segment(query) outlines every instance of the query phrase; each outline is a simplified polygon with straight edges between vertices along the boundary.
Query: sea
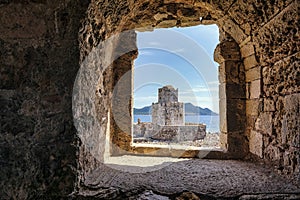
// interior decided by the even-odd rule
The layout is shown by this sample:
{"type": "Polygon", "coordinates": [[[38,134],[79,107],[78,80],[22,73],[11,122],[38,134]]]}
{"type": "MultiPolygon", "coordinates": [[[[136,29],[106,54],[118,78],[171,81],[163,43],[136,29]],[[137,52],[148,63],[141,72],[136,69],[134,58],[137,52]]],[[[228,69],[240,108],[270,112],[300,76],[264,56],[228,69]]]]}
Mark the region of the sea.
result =
{"type": "MultiPolygon", "coordinates": [[[[206,124],[206,130],[207,132],[216,133],[220,132],[219,123],[219,115],[212,116],[210,115],[186,115],[185,118],[185,122],[188,123],[201,123],[206,124]]],[[[137,123],[138,119],[140,119],[142,123],[143,122],[151,122],[152,120],[152,119],[151,115],[134,115],[134,123],[137,123]]]]}

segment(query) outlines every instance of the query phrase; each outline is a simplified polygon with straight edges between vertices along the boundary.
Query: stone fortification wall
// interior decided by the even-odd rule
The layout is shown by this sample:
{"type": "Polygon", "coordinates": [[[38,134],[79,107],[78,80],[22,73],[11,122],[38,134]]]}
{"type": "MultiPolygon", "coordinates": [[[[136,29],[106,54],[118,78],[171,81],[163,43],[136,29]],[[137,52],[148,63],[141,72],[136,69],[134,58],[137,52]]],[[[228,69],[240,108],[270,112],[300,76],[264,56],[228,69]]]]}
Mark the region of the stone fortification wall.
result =
{"type": "Polygon", "coordinates": [[[85,16],[89,2],[78,0],[71,1],[67,0],[39,1],[26,0],[22,1],[6,0],[0,2],[0,141],[0,199],[47,199],[57,199],[61,196],[67,196],[75,190],[76,186],[79,143],[76,130],[73,123],[72,102],[73,85],[80,66],[79,62],[80,58],[78,36],[78,32],[81,26],[81,21],[85,16]]]}
{"type": "Polygon", "coordinates": [[[152,120],[153,124],[157,124],[162,126],[167,125],[184,125],[185,121],[184,112],[184,103],[180,102],[166,102],[168,103],[160,104],[161,103],[152,104],[152,120]]]}
{"type": "MultiPolygon", "coordinates": [[[[246,112],[247,114],[247,126],[246,133],[249,137],[249,146],[250,152],[267,161],[271,161],[278,172],[289,175],[294,175],[300,184],[300,96],[300,57],[299,24],[299,1],[274,1],[279,3],[262,8],[265,17],[259,17],[258,20],[252,22],[252,36],[254,48],[249,49],[248,44],[242,48],[242,55],[244,55],[244,60],[246,72],[247,96],[246,112]]],[[[242,11],[240,6],[234,6],[242,11]]]]}
{"type": "Polygon", "coordinates": [[[168,102],[178,102],[178,89],[174,89],[172,86],[168,85],[169,86],[164,86],[163,88],[159,88],[158,93],[158,103],[163,104],[167,103],[168,102]]]}
{"type": "Polygon", "coordinates": [[[174,89],[172,85],[168,85],[158,89],[158,102],[152,104],[152,120],[153,124],[156,124],[161,126],[170,125],[184,125],[185,123],[184,112],[185,114],[184,108],[184,104],[180,102],[178,102],[178,89],[174,89]]]}
{"type": "Polygon", "coordinates": [[[156,140],[171,141],[175,142],[188,141],[193,141],[197,140],[204,139],[206,135],[206,125],[201,124],[197,125],[171,126],[163,126],[155,125],[151,123],[142,123],[138,124],[134,124],[133,126],[134,136],[139,137],[143,137],[152,139],[156,140]]]}
{"type": "Polygon", "coordinates": [[[155,133],[159,130],[160,130],[160,126],[152,123],[142,122],[143,123],[135,124],[133,126],[133,136],[134,138],[141,137],[149,138],[155,133]]]}

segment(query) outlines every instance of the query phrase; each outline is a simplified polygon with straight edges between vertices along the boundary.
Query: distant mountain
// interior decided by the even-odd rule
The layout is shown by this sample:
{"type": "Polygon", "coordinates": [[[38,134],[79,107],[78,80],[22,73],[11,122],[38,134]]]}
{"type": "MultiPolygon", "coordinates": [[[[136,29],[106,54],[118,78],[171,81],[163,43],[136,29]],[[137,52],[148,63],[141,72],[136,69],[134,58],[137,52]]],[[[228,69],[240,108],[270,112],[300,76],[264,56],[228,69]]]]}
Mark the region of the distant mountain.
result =
{"type": "Polygon", "coordinates": [[[218,115],[218,114],[207,108],[203,108],[196,106],[195,106],[191,103],[185,103],[185,114],[188,115],[199,115],[200,112],[200,115],[218,115]]]}
{"type": "MultiPolygon", "coordinates": [[[[199,115],[200,112],[200,115],[218,115],[218,114],[214,112],[207,108],[203,108],[196,106],[195,106],[191,103],[186,103],[184,104],[185,108],[185,114],[188,115],[199,115]]],[[[135,108],[134,109],[134,115],[151,115],[151,106],[147,106],[139,109],[135,108]]]]}
{"type": "Polygon", "coordinates": [[[152,106],[147,106],[139,109],[138,108],[134,108],[134,115],[151,115],[152,106]]]}

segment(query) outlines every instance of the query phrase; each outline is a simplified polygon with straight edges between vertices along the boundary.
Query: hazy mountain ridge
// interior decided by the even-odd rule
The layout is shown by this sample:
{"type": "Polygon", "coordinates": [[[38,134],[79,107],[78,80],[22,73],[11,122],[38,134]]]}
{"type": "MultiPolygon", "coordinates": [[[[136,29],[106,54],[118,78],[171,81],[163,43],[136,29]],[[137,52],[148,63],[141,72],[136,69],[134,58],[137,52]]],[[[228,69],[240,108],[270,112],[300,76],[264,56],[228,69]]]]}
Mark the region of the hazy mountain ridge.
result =
{"type": "MultiPolygon", "coordinates": [[[[218,115],[218,114],[214,112],[207,108],[200,108],[202,107],[195,106],[191,103],[186,103],[184,104],[185,108],[185,114],[188,115],[218,115]]],[[[139,109],[138,108],[134,108],[134,115],[150,115],[151,113],[151,106],[147,106],[139,109]]]]}

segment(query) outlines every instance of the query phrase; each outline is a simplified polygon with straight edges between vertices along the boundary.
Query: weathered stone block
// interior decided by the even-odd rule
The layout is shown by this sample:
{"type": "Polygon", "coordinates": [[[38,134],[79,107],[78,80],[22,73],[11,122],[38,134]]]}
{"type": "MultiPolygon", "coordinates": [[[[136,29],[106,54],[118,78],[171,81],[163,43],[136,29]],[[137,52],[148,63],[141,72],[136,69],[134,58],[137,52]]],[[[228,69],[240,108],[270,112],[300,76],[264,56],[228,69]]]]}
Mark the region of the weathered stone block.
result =
{"type": "Polygon", "coordinates": [[[226,91],[226,85],[227,84],[223,83],[219,85],[219,99],[226,99],[227,98],[226,91]]]}
{"type": "Polygon", "coordinates": [[[246,100],[246,113],[247,115],[258,116],[259,110],[259,100],[257,99],[253,100],[246,100]]]}
{"type": "Polygon", "coordinates": [[[248,114],[246,115],[247,125],[246,130],[249,132],[246,134],[250,135],[251,130],[254,130],[255,128],[255,122],[257,118],[257,116],[249,115],[248,114]]]}
{"type": "Polygon", "coordinates": [[[270,99],[264,99],[264,111],[267,112],[274,112],[275,110],[275,104],[274,100],[270,99]]]}
{"type": "MultiPolygon", "coordinates": [[[[265,143],[264,145],[264,157],[268,157],[269,160],[275,162],[276,162],[277,165],[279,165],[280,160],[283,155],[283,154],[280,149],[276,146],[271,144],[266,145],[265,143]]],[[[266,139],[268,138],[264,139],[264,140],[268,140],[266,139]]]]}
{"type": "Polygon", "coordinates": [[[246,95],[245,86],[244,84],[225,84],[226,90],[226,98],[229,99],[244,99],[246,95]]]}
{"type": "Polygon", "coordinates": [[[233,154],[236,156],[234,157],[240,158],[244,157],[247,152],[249,151],[248,144],[246,141],[246,136],[244,135],[244,131],[239,132],[239,131],[235,132],[232,132],[228,133],[227,139],[228,145],[228,151],[233,154]]]}
{"type": "Polygon", "coordinates": [[[232,84],[234,83],[239,84],[245,83],[244,82],[245,77],[244,70],[242,63],[239,61],[232,61],[228,60],[230,61],[225,61],[220,64],[219,69],[219,79],[221,83],[225,83],[232,84]]]}
{"type": "Polygon", "coordinates": [[[168,17],[168,14],[164,13],[156,13],[158,14],[154,15],[154,19],[157,21],[159,21],[163,19],[168,17]]]}
{"type": "Polygon", "coordinates": [[[261,113],[259,117],[257,119],[255,125],[256,130],[260,131],[271,136],[272,134],[273,123],[272,118],[272,113],[268,112],[263,112],[265,113],[261,113]]]}
{"type": "Polygon", "coordinates": [[[196,125],[194,126],[162,126],[157,133],[150,136],[150,138],[157,140],[170,141],[178,142],[185,141],[193,141],[197,140],[204,139],[206,135],[206,126],[204,125],[196,125]]]}
{"type": "Polygon", "coordinates": [[[255,54],[252,55],[248,57],[244,58],[243,62],[244,62],[245,69],[246,71],[252,68],[257,66],[258,64],[258,62],[255,54]]]}
{"type": "Polygon", "coordinates": [[[261,80],[254,80],[256,81],[252,81],[250,84],[250,91],[249,89],[250,95],[250,99],[256,99],[260,97],[261,93],[261,80]]]}
{"type": "Polygon", "coordinates": [[[225,132],[221,132],[220,135],[220,146],[222,149],[227,151],[228,149],[228,134],[225,132]]]}
{"type": "Polygon", "coordinates": [[[221,99],[220,98],[219,105],[219,109],[220,113],[224,113],[223,115],[220,115],[220,131],[226,133],[227,133],[227,115],[225,113],[227,113],[227,102],[225,98],[221,99]]]}
{"type": "Polygon", "coordinates": [[[184,117],[184,105],[182,102],[178,102],[178,89],[175,89],[170,85],[158,89],[158,102],[156,103],[152,103],[152,121],[154,124],[161,125],[183,125],[185,124],[184,117]]]}
{"type": "MultiPolygon", "coordinates": [[[[229,16],[227,16],[222,19],[221,19],[219,23],[222,23],[224,26],[224,31],[230,34],[234,40],[238,43],[242,43],[247,37],[244,32],[240,27],[240,26],[233,21],[229,16]]],[[[235,58],[235,56],[232,57],[235,58]]]]}
{"type": "Polygon", "coordinates": [[[224,62],[219,65],[219,70],[218,77],[219,81],[221,84],[226,83],[227,76],[226,73],[225,64],[224,62]]]}
{"type": "Polygon", "coordinates": [[[216,48],[214,54],[214,60],[219,63],[221,63],[225,61],[239,61],[240,59],[240,55],[239,48],[238,44],[234,41],[227,40],[223,40],[216,48]]]}
{"type": "Polygon", "coordinates": [[[193,20],[183,20],[185,19],[181,20],[179,25],[177,26],[184,27],[188,27],[200,25],[201,23],[198,19],[196,20],[191,21],[193,20]]]}
{"type": "Polygon", "coordinates": [[[246,112],[245,114],[246,107],[246,103],[244,100],[236,99],[227,99],[227,132],[241,132],[245,130],[246,120],[246,112]]]}
{"type": "Polygon", "coordinates": [[[197,9],[193,8],[193,6],[187,6],[187,5],[182,8],[180,8],[177,10],[177,14],[178,18],[179,18],[184,21],[188,21],[189,20],[193,21],[195,20],[199,21],[200,24],[200,20],[199,17],[201,17],[197,14],[199,13],[197,9]]]}
{"type": "Polygon", "coordinates": [[[177,22],[177,20],[165,20],[161,22],[157,25],[155,26],[158,28],[168,28],[176,26],[177,22]]]}
{"type": "Polygon", "coordinates": [[[249,82],[260,79],[261,77],[261,67],[259,66],[252,68],[246,71],[245,72],[246,82],[249,82]]]}
{"type": "Polygon", "coordinates": [[[241,47],[240,52],[241,52],[241,56],[242,58],[246,58],[250,56],[255,54],[254,45],[252,42],[248,42],[248,43],[241,47]]]}
{"type": "Polygon", "coordinates": [[[220,64],[224,62],[225,60],[221,53],[221,48],[220,44],[218,44],[214,51],[214,61],[220,64]]]}
{"type": "Polygon", "coordinates": [[[282,135],[282,142],[285,143],[289,143],[289,145],[293,147],[298,148],[300,147],[300,119],[300,109],[299,111],[300,105],[300,94],[292,94],[294,95],[289,95],[284,98],[284,109],[283,122],[281,131],[282,135]]]}
{"type": "Polygon", "coordinates": [[[262,134],[261,134],[258,132],[252,130],[250,134],[249,141],[249,148],[250,152],[260,157],[261,158],[263,158],[263,138],[262,134]]]}

